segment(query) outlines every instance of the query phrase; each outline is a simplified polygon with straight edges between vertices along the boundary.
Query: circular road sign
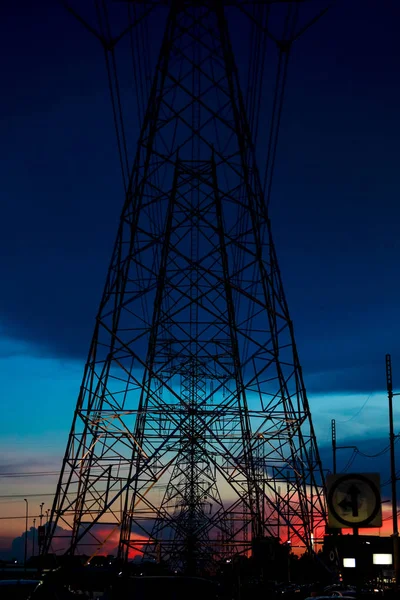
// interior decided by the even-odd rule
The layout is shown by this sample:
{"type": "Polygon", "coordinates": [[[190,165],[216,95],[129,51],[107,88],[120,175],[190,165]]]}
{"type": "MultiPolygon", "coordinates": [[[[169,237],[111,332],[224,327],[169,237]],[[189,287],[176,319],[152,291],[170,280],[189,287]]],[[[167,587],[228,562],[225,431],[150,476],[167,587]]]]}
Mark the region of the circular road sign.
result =
{"type": "Polygon", "coordinates": [[[381,504],[380,491],[373,481],[367,477],[360,474],[350,474],[338,477],[332,484],[329,490],[327,499],[329,508],[334,518],[345,527],[360,527],[367,526],[379,513],[381,504]]]}

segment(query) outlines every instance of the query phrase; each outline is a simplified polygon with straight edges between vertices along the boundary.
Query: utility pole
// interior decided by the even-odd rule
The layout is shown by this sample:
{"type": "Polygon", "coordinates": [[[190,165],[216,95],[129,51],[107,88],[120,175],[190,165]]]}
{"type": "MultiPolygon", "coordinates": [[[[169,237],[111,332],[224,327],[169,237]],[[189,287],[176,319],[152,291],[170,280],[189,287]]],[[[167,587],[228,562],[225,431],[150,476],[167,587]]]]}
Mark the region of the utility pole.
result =
{"type": "Polygon", "coordinates": [[[393,391],[392,375],[391,354],[386,354],[386,378],[389,407],[389,428],[390,450],[391,494],[392,492],[392,510],[393,532],[392,536],[393,540],[393,563],[395,574],[395,587],[397,588],[399,581],[399,563],[398,540],[398,527],[397,504],[397,482],[395,462],[395,439],[393,417],[393,391]]]}
{"type": "Polygon", "coordinates": [[[337,470],[336,461],[336,424],[335,419],[332,419],[331,423],[332,437],[332,444],[333,464],[333,474],[336,474],[336,468],[337,470]]]}
{"type": "Polygon", "coordinates": [[[25,528],[25,536],[24,557],[24,570],[26,573],[27,563],[27,551],[28,531],[28,514],[29,510],[28,505],[28,499],[23,499],[26,504],[25,528]]]}
{"type": "Polygon", "coordinates": [[[39,555],[41,555],[43,542],[42,528],[43,512],[43,507],[45,503],[43,502],[39,505],[40,509],[39,519],[40,518],[38,533],[38,551],[39,555]]]}
{"type": "Polygon", "coordinates": [[[34,518],[33,521],[33,531],[32,548],[32,556],[34,556],[35,552],[35,530],[36,518],[34,518]]]}
{"type": "Polygon", "coordinates": [[[336,474],[337,470],[337,462],[336,458],[337,454],[337,450],[350,449],[354,451],[358,451],[358,450],[357,446],[337,446],[336,435],[336,423],[335,419],[332,419],[331,424],[332,445],[333,463],[333,474],[336,474]]]}

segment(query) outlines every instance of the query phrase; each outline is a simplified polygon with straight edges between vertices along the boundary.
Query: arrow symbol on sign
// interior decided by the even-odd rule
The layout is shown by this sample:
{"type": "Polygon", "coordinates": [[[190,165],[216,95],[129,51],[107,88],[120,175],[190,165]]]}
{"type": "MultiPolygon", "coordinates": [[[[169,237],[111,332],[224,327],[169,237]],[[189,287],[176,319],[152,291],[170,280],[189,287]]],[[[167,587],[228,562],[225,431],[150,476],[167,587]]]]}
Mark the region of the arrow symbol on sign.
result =
{"type": "Polygon", "coordinates": [[[358,516],[358,498],[360,494],[360,490],[353,484],[349,488],[347,491],[346,496],[338,505],[345,510],[347,509],[351,509],[353,518],[358,516]]]}

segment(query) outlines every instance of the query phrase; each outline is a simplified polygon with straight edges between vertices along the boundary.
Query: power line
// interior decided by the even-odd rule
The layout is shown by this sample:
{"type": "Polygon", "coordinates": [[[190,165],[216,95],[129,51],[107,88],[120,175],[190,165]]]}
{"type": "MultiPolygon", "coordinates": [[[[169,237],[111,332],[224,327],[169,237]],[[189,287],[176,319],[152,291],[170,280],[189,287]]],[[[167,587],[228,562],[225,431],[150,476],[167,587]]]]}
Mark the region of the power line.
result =
{"type": "MultiPolygon", "coordinates": [[[[0,517],[0,520],[4,520],[19,519],[26,519],[26,515],[22,515],[24,516],[12,516],[0,517]]],[[[29,515],[29,518],[40,518],[41,515],[29,515]]],[[[43,518],[43,515],[42,516],[43,518]]]]}
{"type": "MultiPolygon", "coordinates": [[[[358,454],[359,454],[364,457],[369,458],[376,458],[381,456],[387,452],[390,449],[390,445],[387,446],[379,452],[375,454],[371,455],[364,453],[357,449],[358,454]]],[[[396,434],[394,442],[394,444],[397,444],[399,440],[399,434],[396,434]]]]}
{"type": "Polygon", "coordinates": [[[39,497],[45,497],[54,496],[54,493],[38,493],[36,494],[33,493],[29,494],[22,494],[0,495],[0,499],[11,498],[20,498],[39,497]]]}
{"type": "Polygon", "coordinates": [[[14,472],[0,473],[0,478],[20,478],[24,477],[45,476],[55,476],[59,475],[59,471],[55,471],[47,472],[43,471],[45,472],[14,472]]]}
{"type": "Polygon", "coordinates": [[[357,448],[354,448],[349,460],[343,470],[343,473],[347,472],[348,470],[352,465],[357,455],[357,448]]]}
{"type": "Polygon", "coordinates": [[[372,391],[367,397],[366,399],[358,411],[348,419],[343,421],[338,421],[338,423],[343,424],[347,423],[351,421],[359,415],[365,407],[369,400],[372,396],[372,391]]]}

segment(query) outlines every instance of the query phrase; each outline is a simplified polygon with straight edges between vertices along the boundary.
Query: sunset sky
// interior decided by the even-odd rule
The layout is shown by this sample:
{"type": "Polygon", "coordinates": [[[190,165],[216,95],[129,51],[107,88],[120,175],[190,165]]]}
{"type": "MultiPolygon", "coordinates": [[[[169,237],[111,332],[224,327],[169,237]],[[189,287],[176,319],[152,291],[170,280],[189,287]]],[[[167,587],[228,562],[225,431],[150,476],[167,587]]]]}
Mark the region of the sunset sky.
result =
{"type": "MultiPolygon", "coordinates": [[[[24,519],[8,519],[25,515],[24,496],[29,498],[30,527],[42,501],[49,509],[74,408],[123,198],[112,118],[102,52],[90,36],[52,0],[34,3],[23,0],[3,6],[0,11],[2,92],[0,96],[1,157],[0,178],[2,215],[0,221],[1,278],[0,311],[0,557],[10,550],[12,540],[24,532],[24,519]]],[[[366,454],[376,454],[388,444],[388,419],[385,386],[385,353],[392,353],[394,384],[400,391],[399,250],[399,179],[400,101],[398,29],[400,5],[393,0],[339,0],[333,9],[297,43],[291,62],[271,210],[272,224],[320,449],[325,469],[331,469],[330,420],[336,418],[338,445],[355,445],[366,454]]],[[[383,484],[389,477],[388,453],[371,460],[358,455],[350,468],[355,471],[380,471],[383,484]]],[[[343,468],[351,458],[352,450],[338,451],[338,468],[343,468]]],[[[395,405],[396,432],[400,427],[400,409],[395,405]]]]}

